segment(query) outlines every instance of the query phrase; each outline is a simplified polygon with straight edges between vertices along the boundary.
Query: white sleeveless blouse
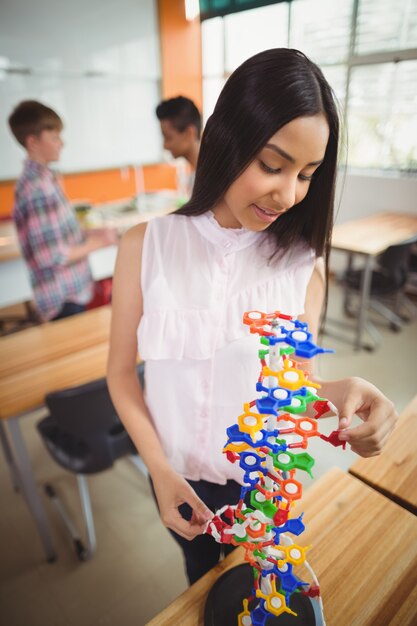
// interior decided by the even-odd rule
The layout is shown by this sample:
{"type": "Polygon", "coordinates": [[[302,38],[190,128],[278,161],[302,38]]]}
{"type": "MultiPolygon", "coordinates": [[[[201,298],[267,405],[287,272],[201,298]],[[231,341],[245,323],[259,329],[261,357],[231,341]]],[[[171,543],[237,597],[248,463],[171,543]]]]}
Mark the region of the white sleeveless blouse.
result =
{"type": "Polygon", "coordinates": [[[265,232],[221,228],[211,211],[200,216],[190,217],[174,214],[151,220],[147,226],[143,247],[141,280],[143,296],[143,313],[138,330],[138,350],[145,363],[146,401],[165,452],[173,468],[186,478],[224,484],[229,478],[242,482],[242,470],[235,464],[230,464],[222,453],[227,438],[226,428],[234,424],[243,410],[243,404],[257,397],[255,387],[259,372],[259,340],[242,322],[243,313],[253,309],[268,312],[275,310],[295,316],[303,312],[306,290],[314,264],[314,254],[308,246],[298,245],[278,260],[271,259],[275,246],[265,232]]]}

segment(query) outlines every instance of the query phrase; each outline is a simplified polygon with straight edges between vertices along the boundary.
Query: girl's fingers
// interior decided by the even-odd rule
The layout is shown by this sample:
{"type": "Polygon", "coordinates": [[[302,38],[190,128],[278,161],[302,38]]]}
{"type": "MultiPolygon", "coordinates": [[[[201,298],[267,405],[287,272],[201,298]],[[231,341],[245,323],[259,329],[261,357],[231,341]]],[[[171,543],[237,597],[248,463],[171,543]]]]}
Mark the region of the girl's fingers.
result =
{"type": "Polygon", "coordinates": [[[340,439],[349,442],[353,451],[363,456],[372,456],[380,453],[395,425],[397,415],[392,403],[382,396],[381,398],[374,399],[368,411],[363,413],[361,417],[367,421],[356,427],[345,431],[339,435],[340,439]]]}
{"type": "Polygon", "coordinates": [[[338,420],[338,428],[342,430],[347,428],[351,425],[353,417],[359,408],[358,403],[357,405],[356,399],[348,398],[343,404],[339,411],[338,420]]]}
{"type": "Polygon", "coordinates": [[[370,444],[364,444],[360,443],[351,445],[351,449],[357,454],[363,457],[370,457],[379,455],[382,449],[388,441],[390,433],[389,433],[384,437],[382,438],[380,442],[377,446],[373,446],[370,444]]]}
{"type": "Polygon", "coordinates": [[[192,519],[188,521],[183,518],[177,509],[173,509],[170,519],[166,519],[166,526],[178,534],[187,539],[190,540],[203,533],[206,527],[207,522],[197,518],[193,510],[192,519]]]}
{"type": "Polygon", "coordinates": [[[203,533],[206,527],[207,522],[213,517],[213,514],[186,481],[181,478],[181,484],[177,493],[172,492],[169,502],[165,504],[164,511],[161,510],[161,518],[165,526],[188,540],[192,540],[198,535],[203,533]],[[192,515],[189,521],[183,518],[178,509],[179,505],[187,503],[192,510],[192,515]]]}
{"type": "Polygon", "coordinates": [[[200,524],[194,524],[190,521],[185,520],[180,514],[169,526],[172,530],[181,536],[189,540],[193,539],[204,532],[206,523],[200,524]]]}
{"type": "Polygon", "coordinates": [[[208,521],[213,517],[213,513],[197,495],[193,489],[190,486],[188,492],[185,496],[184,500],[191,508],[196,519],[197,523],[204,525],[208,521]]]}

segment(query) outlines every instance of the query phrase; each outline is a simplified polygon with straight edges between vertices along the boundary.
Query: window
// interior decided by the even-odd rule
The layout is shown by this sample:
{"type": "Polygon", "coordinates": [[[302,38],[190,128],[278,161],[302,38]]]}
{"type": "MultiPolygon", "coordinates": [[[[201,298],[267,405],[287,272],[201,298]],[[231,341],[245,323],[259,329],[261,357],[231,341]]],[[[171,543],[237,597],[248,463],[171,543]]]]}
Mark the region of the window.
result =
{"type": "MultiPolygon", "coordinates": [[[[204,118],[208,117],[212,111],[223,84],[232,71],[243,61],[257,52],[273,47],[292,47],[300,49],[319,65],[335,92],[348,130],[348,164],[351,168],[374,169],[397,172],[417,172],[417,43],[417,4],[416,0],[320,0],[285,0],[274,4],[204,20],[202,24],[204,118]]],[[[227,14],[227,1],[221,12],[227,14]]]]}
{"type": "Polygon", "coordinates": [[[383,63],[375,65],[366,65],[353,68],[350,81],[349,100],[349,161],[357,167],[417,171],[417,60],[400,63],[383,63]]]}
{"type": "Polygon", "coordinates": [[[337,63],[346,62],[348,56],[353,5],[352,0],[304,0],[297,0],[291,6],[291,25],[289,47],[300,49],[316,63],[325,66],[337,63]]]}
{"type": "Polygon", "coordinates": [[[289,12],[287,3],[283,2],[259,8],[232,14],[203,21],[202,26],[203,89],[203,113],[205,121],[211,113],[224,83],[227,78],[244,60],[262,50],[274,47],[286,47],[288,43],[289,12]]]}
{"type": "Polygon", "coordinates": [[[417,43],[417,3],[413,0],[367,0],[360,0],[358,10],[355,52],[359,55],[374,52],[392,51],[416,47],[417,43]]]}
{"type": "Polygon", "coordinates": [[[281,3],[229,15],[224,18],[225,36],[225,65],[226,73],[231,73],[246,59],[261,51],[269,48],[286,46],[288,39],[288,3],[281,3]]]}

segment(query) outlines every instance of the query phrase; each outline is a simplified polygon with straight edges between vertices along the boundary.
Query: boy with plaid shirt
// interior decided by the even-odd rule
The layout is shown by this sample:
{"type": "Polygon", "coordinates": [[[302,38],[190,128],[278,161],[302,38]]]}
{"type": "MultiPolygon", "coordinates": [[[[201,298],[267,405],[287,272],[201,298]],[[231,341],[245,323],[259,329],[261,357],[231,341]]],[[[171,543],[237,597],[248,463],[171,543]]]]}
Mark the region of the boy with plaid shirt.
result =
{"type": "Polygon", "coordinates": [[[88,253],[116,242],[115,235],[110,229],[85,235],[81,230],[73,209],[58,183],[55,174],[49,169],[48,164],[58,160],[63,144],[60,134],[63,127],[62,121],[55,111],[37,101],[23,101],[15,108],[9,118],[9,124],[14,137],[28,152],[23,171],[16,184],[13,216],[22,252],[28,266],[35,302],[40,318],[45,321],[64,317],[83,311],[93,295],[93,282],[88,262],[88,253]]]}

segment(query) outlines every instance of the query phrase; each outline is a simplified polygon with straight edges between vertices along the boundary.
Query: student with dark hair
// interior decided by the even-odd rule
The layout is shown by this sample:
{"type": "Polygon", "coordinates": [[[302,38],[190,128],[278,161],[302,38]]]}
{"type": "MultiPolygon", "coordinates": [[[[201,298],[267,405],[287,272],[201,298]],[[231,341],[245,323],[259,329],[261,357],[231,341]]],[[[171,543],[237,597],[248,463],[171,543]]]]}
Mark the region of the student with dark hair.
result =
{"type": "MultiPolygon", "coordinates": [[[[331,236],[339,134],[339,122],[332,91],[319,68],[298,50],[274,49],[257,54],[242,64],[227,81],[204,131],[191,200],[174,214],[137,226],[125,235],[119,252],[113,295],[113,313],[108,378],[114,405],[149,469],[162,520],[183,548],[189,580],[192,584],[218,561],[222,547],[202,532],[214,509],[239,500],[241,472],[222,455],[226,428],[237,419],[252,382],[258,375],[258,361],[252,357],[257,340],[242,324],[242,314],[249,310],[279,310],[305,321],[316,338],[325,295],[329,245],[331,236]],[[145,398],[138,383],[135,367],[138,348],[145,363],[145,398]]],[[[341,380],[322,382],[322,393],[338,408],[340,436],[362,457],[378,454],[393,428],[397,417],[392,403],[372,384],[355,376],[341,380]],[[364,422],[355,428],[351,424],[355,412],[364,422]]]]}
{"type": "Polygon", "coordinates": [[[61,134],[63,124],[57,112],[39,102],[30,100],[19,103],[9,117],[9,126],[14,136],[27,153],[23,171],[16,184],[13,216],[22,252],[28,266],[36,307],[40,318],[45,321],[65,317],[84,311],[93,294],[93,282],[87,258],[90,252],[116,242],[115,231],[102,229],[85,235],[81,230],[71,205],[59,185],[55,175],[47,166],[58,159],[63,145],[61,134]]]}
{"type": "Polygon", "coordinates": [[[164,141],[164,148],[170,152],[174,158],[182,157],[186,159],[191,167],[191,177],[188,185],[191,191],[193,185],[194,177],[200,145],[201,123],[201,115],[195,104],[188,98],[181,96],[162,101],[156,108],[156,114],[159,121],[164,141]]]}

